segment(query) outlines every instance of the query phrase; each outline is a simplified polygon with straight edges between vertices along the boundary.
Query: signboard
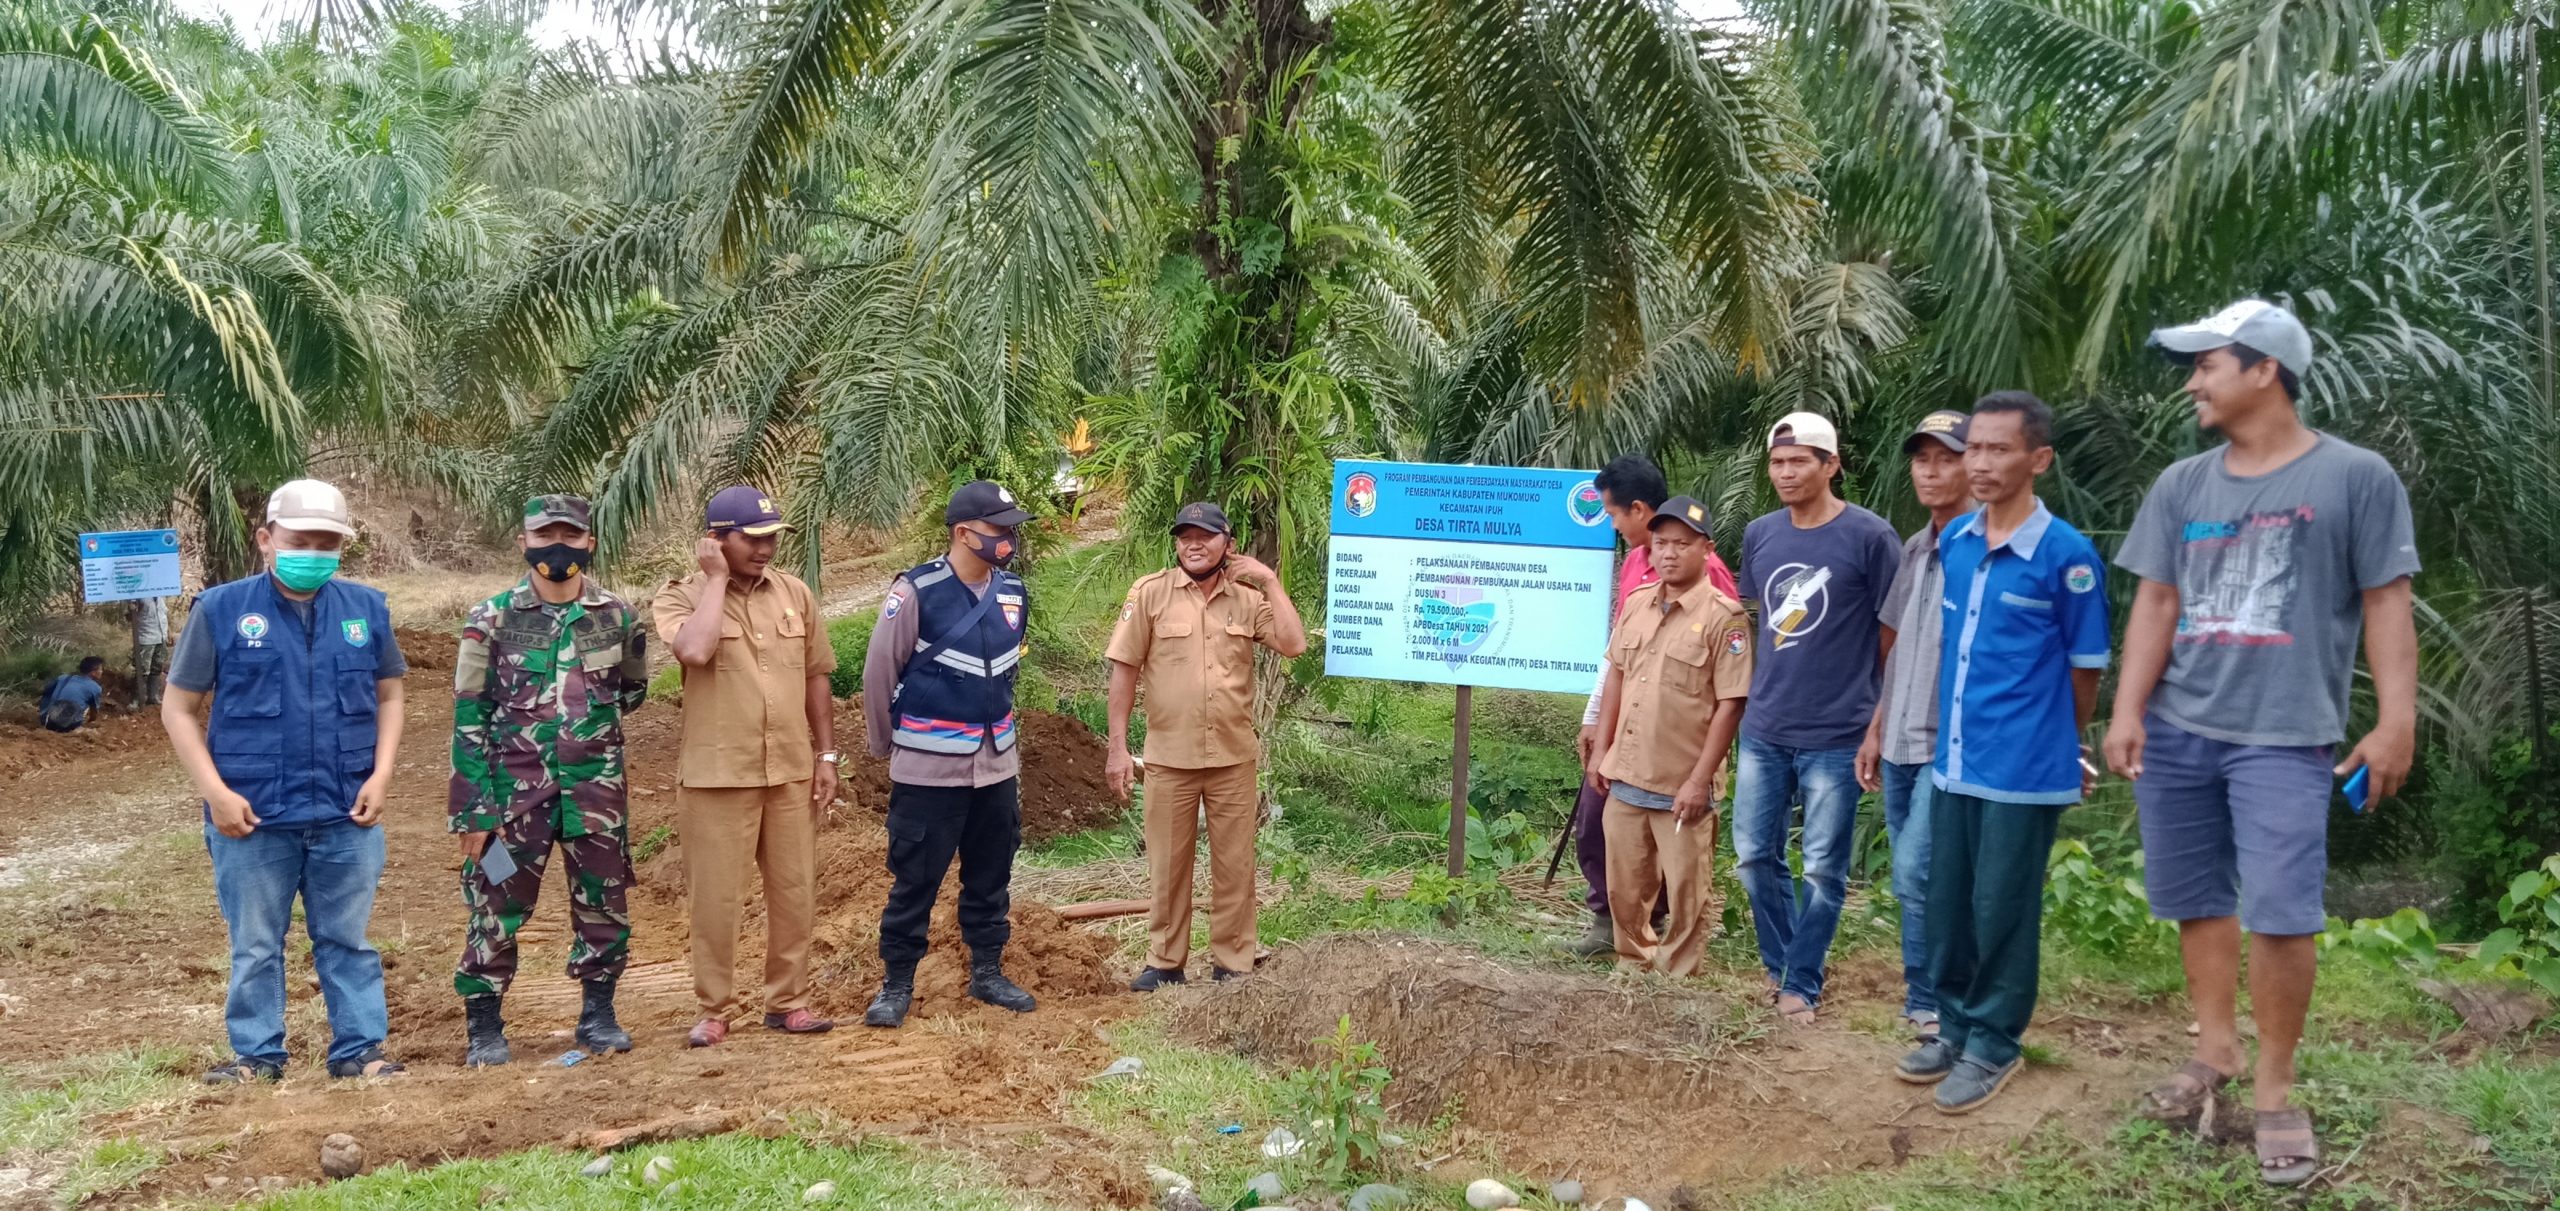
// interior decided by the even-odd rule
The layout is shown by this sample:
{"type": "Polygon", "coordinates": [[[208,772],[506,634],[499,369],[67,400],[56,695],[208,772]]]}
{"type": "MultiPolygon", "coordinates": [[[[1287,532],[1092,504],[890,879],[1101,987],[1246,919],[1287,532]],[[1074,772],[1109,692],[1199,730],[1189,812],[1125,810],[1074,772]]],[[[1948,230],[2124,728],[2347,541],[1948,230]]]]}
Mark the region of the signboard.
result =
{"type": "Polygon", "coordinates": [[[1614,537],[1590,471],[1344,460],[1335,463],[1327,580],[1326,669],[1328,675],[1588,694],[1600,671],[1613,586],[1614,537]]]}
{"type": "Polygon", "coordinates": [[[181,563],[176,529],[83,533],[77,539],[85,601],[92,603],[179,595],[181,591],[181,563]]]}

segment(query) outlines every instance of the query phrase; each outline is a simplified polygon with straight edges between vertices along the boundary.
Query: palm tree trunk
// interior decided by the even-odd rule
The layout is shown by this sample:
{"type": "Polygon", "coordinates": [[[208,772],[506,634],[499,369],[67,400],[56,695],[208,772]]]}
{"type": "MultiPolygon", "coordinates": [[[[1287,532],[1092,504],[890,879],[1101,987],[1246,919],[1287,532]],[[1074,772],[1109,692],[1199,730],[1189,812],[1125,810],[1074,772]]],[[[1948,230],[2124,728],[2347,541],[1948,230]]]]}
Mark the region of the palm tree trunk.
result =
{"type": "Polygon", "coordinates": [[[2525,6],[2527,41],[2524,57],[2524,126],[2526,165],[2531,210],[2530,221],[2540,327],[2540,390],[2547,417],[2560,423],[2560,392],[2555,392],[2555,361],[2560,359],[2560,341],[2555,341],[2554,288],[2549,240],[2549,212],[2542,126],[2544,103],[2540,81],[2540,50],[2543,39],[2537,5],[2528,0],[2525,6]]]}
{"type": "MultiPolygon", "coordinates": [[[[1191,243],[1210,281],[1229,301],[1237,323],[1231,339],[1212,349],[1202,365],[1203,384],[1233,411],[1218,453],[1219,471],[1246,465],[1258,454],[1267,454],[1280,431],[1273,392],[1255,387],[1253,369],[1286,361],[1294,351],[1298,312],[1309,287],[1303,271],[1286,250],[1262,272],[1248,272],[1244,254],[1233,239],[1240,218],[1260,220],[1286,235],[1293,224],[1285,192],[1271,188],[1275,151],[1267,135],[1293,128],[1306,99],[1306,76],[1293,73],[1307,55],[1331,41],[1331,22],[1313,20],[1303,0],[1197,0],[1202,15],[1232,36],[1230,56],[1219,72],[1217,99],[1193,126],[1194,155],[1202,180],[1201,210],[1191,243]]],[[[1229,494],[1241,509],[1248,553],[1278,568],[1284,555],[1278,545],[1281,484],[1266,481],[1229,494]]]]}

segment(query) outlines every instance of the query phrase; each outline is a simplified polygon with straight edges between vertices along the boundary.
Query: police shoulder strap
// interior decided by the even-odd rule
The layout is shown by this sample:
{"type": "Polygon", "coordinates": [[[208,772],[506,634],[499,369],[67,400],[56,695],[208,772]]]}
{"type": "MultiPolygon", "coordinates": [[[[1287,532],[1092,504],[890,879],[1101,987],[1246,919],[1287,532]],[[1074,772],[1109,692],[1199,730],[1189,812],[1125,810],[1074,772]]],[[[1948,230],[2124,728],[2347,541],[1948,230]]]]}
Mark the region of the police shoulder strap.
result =
{"type": "Polygon", "coordinates": [[[915,652],[901,668],[901,678],[905,675],[906,670],[921,662],[929,662],[937,658],[975,630],[995,603],[1001,586],[998,580],[991,578],[985,592],[979,595],[975,606],[961,621],[942,637],[915,652]]]}

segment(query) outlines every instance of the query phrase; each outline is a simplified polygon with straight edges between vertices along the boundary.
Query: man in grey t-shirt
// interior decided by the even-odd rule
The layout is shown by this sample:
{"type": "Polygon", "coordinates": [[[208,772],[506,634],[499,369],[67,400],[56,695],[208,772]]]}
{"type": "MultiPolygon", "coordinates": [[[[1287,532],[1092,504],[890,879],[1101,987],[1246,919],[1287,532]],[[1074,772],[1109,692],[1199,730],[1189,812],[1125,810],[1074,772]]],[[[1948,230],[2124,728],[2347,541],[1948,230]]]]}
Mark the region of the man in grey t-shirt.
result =
{"type": "Polygon", "coordinates": [[[1903,444],[1916,500],[1929,511],[1929,521],[1904,541],[1900,567],[1878,612],[1887,652],[1878,704],[1854,760],[1860,786],[1882,794],[1885,825],[1891,849],[1891,887],[1901,912],[1900,927],[1906,993],[1902,1024],[1921,1040],[1938,1034],[1938,1000],[1926,970],[1925,911],[1931,848],[1930,803],[1935,790],[1930,774],[1938,728],[1938,678],[1941,658],[1943,574],[1937,544],[1946,527],[1972,507],[1963,457],[1968,416],[1958,411],[1936,411],[1925,416],[1903,444]]]}
{"type": "Polygon", "coordinates": [[[2198,323],[2154,332],[2150,342],[2193,370],[2186,385],[2202,424],[2229,444],[2172,465],[2148,493],[2116,562],[2140,578],[2104,755],[2114,771],[2135,781],[2153,914],[2179,923],[2188,987],[2200,1033],[2194,1058],[2145,1095],[2145,1114],[2170,1120],[2193,1114],[2244,1067],[2235,1010],[2241,929],[2251,933],[2250,987],[2260,1043],[2253,1090],[2262,1181],[2297,1186],[2319,1170],[2308,1113],[2289,1105],[2295,1058],[2315,977],[2332,778],[2365,770],[2372,802],[2397,792],[2413,760],[2417,656],[2410,579],[2419,569],[2407,491],[2381,457],[2303,426],[2295,410],[2300,374],[2311,365],[2311,337],[2288,311],[2248,299],[2198,323]],[[2359,628],[2376,690],[2377,725],[2339,762],[2333,747],[2344,740],[2359,628]]]}

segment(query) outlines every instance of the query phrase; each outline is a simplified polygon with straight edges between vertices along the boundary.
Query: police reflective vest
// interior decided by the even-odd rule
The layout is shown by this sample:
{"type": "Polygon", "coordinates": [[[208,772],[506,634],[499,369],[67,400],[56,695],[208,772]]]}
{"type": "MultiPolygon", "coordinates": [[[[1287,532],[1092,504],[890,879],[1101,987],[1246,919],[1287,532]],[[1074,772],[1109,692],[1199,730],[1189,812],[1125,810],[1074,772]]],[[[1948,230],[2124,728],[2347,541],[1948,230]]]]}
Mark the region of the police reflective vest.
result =
{"type": "Polygon", "coordinates": [[[310,601],[312,621],[307,627],[298,608],[278,591],[269,575],[262,573],[203,591],[186,625],[211,627],[218,654],[214,697],[205,740],[225,785],[247,800],[265,828],[308,826],[346,820],[361,785],[375,770],[378,644],[388,640],[390,622],[384,595],[371,587],[332,579],[310,601]]]}
{"type": "Polygon", "coordinates": [[[993,598],[981,612],[981,600],[953,573],[946,560],[936,560],[906,572],[919,608],[917,649],[908,656],[892,699],[897,715],[893,744],[925,752],[967,754],[991,745],[1000,752],[1011,748],[1015,740],[1013,696],[1027,623],[1027,590],[1021,579],[1008,571],[996,569],[987,591],[993,598]]]}

